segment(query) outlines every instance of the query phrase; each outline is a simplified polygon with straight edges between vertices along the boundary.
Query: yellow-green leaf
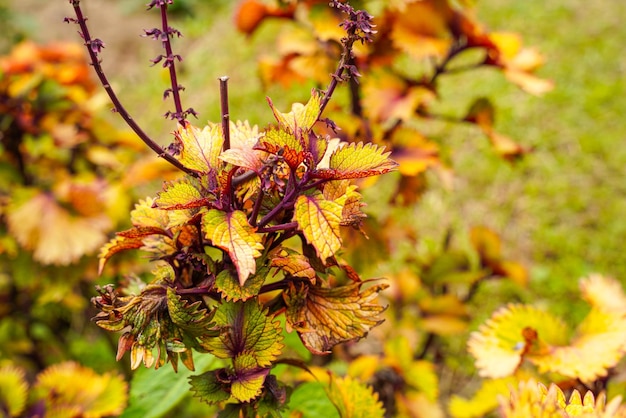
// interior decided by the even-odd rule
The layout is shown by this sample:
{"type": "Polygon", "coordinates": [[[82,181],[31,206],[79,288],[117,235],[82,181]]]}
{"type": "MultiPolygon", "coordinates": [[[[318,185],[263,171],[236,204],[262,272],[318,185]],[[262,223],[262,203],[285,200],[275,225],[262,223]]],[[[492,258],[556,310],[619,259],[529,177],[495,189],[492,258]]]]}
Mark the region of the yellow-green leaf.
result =
{"type": "Polygon", "coordinates": [[[269,272],[269,268],[265,267],[260,267],[257,272],[247,279],[243,285],[240,284],[234,272],[226,269],[220,272],[216,277],[215,286],[225,299],[231,301],[247,300],[258,294],[269,272]]]}
{"type": "Polygon", "coordinates": [[[175,134],[180,150],[178,157],[179,161],[185,166],[193,170],[204,173],[218,170],[220,162],[219,157],[222,150],[224,140],[221,125],[211,123],[202,129],[197,128],[188,123],[184,126],[179,126],[175,134]]]}
{"type": "Polygon", "coordinates": [[[350,377],[339,377],[331,375],[330,383],[326,391],[329,398],[337,409],[341,418],[383,418],[385,415],[385,411],[381,402],[379,401],[378,394],[373,391],[372,388],[350,377]]]}
{"type": "Polygon", "coordinates": [[[168,212],[154,207],[154,199],[149,197],[136,204],[134,209],[131,212],[131,222],[134,226],[141,227],[153,227],[162,229],[166,229],[169,223],[168,212]]]}
{"type": "Polygon", "coordinates": [[[213,244],[227,251],[238,272],[239,285],[243,286],[250,275],[255,273],[256,269],[256,263],[255,259],[261,255],[260,250],[263,250],[262,240],[262,236],[256,232],[256,229],[249,224],[245,213],[241,211],[236,211],[227,213],[215,209],[211,209],[202,216],[202,224],[206,238],[211,240],[213,244]]]}
{"type": "Polygon", "coordinates": [[[315,175],[321,178],[344,179],[349,179],[360,178],[383,174],[393,170],[397,167],[397,163],[389,158],[390,152],[385,152],[384,147],[380,147],[374,144],[366,144],[360,143],[351,143],[338,148],[331,154],[328,169],[321,169],[316,171],[315,175]]]}
{"type": "Polygon", "coordinates": [[[28,385],[24,370],[12,365],[5,365],[0,368],[0,410],[5,411],[11,417],[15,417],[21,415],[25,407],[28,396],[28,385]]]}
{"type": "Polygon", "coordinates": [[[320,259],[325,262],[327,258],[332,256],[340,249],[342,244],[340,232],[340,224],[342,220],[342,215],[343,207],[334,201],[326,200],[321,193],[317,192],[311,196],[302,195],[296,200],[294,218],[307,241],[314,246],[320,259]]]}
{"type": "Polygon", "coordinates": [[[206,206],[213,198],[209,196],[204,196],[195,183],[191,178],[187,177],[174,182],[165,182],[163,191],[158,193],[157,197],[153,203],[156,208],[170,210],[191,209],[206,206]]]}
{"type": "Polygon", "coordinates": [[[287,307],[286,316],[288,328],[297,330],[305,346],[314,354],[324,354],[329,353],[331,348],[337,344],[348,341],[357,340],[364,337],[370,329],[383,322],[379,315],[384,311],[384,307],[374,302],[380,291],[387,287],[386,285],[375,285],[360,293],[360,288],[363,283],[355,283],[334,288],[323,288],[319,286],[311,286],[304,283],[297,287],[293,284],[282,294],[287,307]]]}
{"type": "Polygon", "coordinates": [[[247,402],[255,398],[261,393],[266,377],[271,369],[258,367],[257,357],[253,353],[242,353],[236,357],[233,361],[235,376],[231,386],[231,396],[240,402],[247,402]]]}

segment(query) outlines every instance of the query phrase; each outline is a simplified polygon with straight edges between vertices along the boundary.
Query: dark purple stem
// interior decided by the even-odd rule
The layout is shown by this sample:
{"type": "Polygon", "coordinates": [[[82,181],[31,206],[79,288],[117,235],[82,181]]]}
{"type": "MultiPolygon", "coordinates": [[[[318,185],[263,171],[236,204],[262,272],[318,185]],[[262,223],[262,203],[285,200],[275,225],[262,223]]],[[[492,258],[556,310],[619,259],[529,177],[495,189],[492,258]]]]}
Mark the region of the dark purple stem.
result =
{"type": "Polygon", "coordinates": [[[294,229],[298,227],[300,225],[296,222],[289,222],[291,223],[287,223],[278,225],[274,225],[258,229],[257,232],[262,233],[266,233],[284,231],[294,229]]]}
{"type": "Polygon", "coordinates": [[[220,84],[220,92],[221,114],[221,120],[222,124],[224,141],[223,150],[227,150],[230,149],[230,124],[229,126],[230,118],[229,114],[228,91],[228,76],[223,76],[219,78],[220,84]]]}
{"type": "Polygon", "coordinates": [[[184,124],[186,113],[183,111],[182,104],[180,97],[180,91],[182,87],[178,85],[175,62],[176,59],[181,60],[180,56],[173,54],[171,43],[171,38],[176,32],[180,37],[180,32],[175,31],[168,26],[167,6],[167,2],[160,5],[162,29],[163,36],[162,41],[166,54],[166,59],[164,65],[168,67],[171,83],[171,90],[175,108],[174,118],[177,119],[180,124],[184,124]]]}
{"type": "Polygon", "coordinates": [[[144,143],[161,157],[177,168],[194,177],[198,174],[181,164],[178,160],[168,153],[145,133],[134,120],[126,110],[119,100],[102,69],[101,62],[98,57],[98,53],[105,46],[100,39],[92,39],[87,26],[85,18],[80,7],[80,0],[70,0],[76,16],[76,20],[70,19],[67,20],[79,25],[80,29],[79,33],[83,39],[89,55],[91,63],[101,84],[110,98],[114,106],[115,111],[120,114],[125,122],[139,137],[144,143]]]}

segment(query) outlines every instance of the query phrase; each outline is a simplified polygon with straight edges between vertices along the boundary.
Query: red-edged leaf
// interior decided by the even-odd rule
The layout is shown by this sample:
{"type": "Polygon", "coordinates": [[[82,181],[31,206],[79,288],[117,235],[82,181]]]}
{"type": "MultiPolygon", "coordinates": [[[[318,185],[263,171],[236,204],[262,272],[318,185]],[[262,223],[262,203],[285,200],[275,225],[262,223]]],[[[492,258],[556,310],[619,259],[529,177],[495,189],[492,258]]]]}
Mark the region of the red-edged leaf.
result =
{"type": "Polygon", "coordinates": [[[300,140],[293,134],[285,130],[273,129],[267,131],[264,137],[260,139],[258,148],[266,151],[272,154],[280,154],[285,160],[289,166],[293,169],[297,168],[305,159],[304,146],[300,140]]]}
{"type": "Polygon", "coordinates": [[[101,274],[107,261],[114,255],[120,252],[128,250],[141,248],[144,244],[143,239],[152,235],[158,234],[167,235],[163,229],[156,227],[136,227],[125,231],[118,232],[116,237],[103,246],[100,251],[99,258],[99,263],[98,274],[101,274]]]}
{"type": "Polygon", "coordinates": [[[180,150],[178,157],[179,161],[188,168],[205,173],[211,171],[215,171],[219,165],[219,156],[221,152],[224,140],[220,125],[216,124],[210,124],[202,129],[197,128],[188,123],[184,126],[179,126],[175,134],[180,150]]]}
{"type": "Polygon", "coordinates": [[[324,261],[329,257],[333,256],[341,247],[340,224],[342,220],[342,216],[343,206],[334,201],[326,200],[319,191],[310,196],[304,195],[299,196],[295,205],[294,221],[297,222],[307,241],[314,246],[320,259],[324,261]]]}
{"type": "Polygon", "coordinates": [[[397,163],[389,158],[390,152],[385,152],[383,147],[379,147],[374,144],[352,143],[336,149],[331,155],[328,169],[323,169],[315,171],[315,176],[320,178],[341,179],[349,179],[360,178],[383,174],[393,170],[397,167],[397,163]]]}
{"type": "Polygon", "coordinates": [[[203,194],[193,182],[190,178],[185,178],[175,182],[165,182],[163,191],[158,193],[157,197],[152,204],[159,209],[172,210],[192,209],[207,206],[214,198],[211,196],[203,196],[203,194]]]}

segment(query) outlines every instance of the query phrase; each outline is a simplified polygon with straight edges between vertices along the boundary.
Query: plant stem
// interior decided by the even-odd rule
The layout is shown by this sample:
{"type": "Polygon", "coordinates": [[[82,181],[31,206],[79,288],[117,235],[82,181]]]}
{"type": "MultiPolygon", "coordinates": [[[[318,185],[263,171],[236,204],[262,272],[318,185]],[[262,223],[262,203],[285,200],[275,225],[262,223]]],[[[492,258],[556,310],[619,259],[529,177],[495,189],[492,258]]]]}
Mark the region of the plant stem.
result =
{"type": "MultiPolygon", "coordinates": [[[[185,118],[185,114],[183,110],[180,95],[181,86],[178,85],[175,63],[175,58],[178,56],[174,56],[171,44],[171,37],[176,33],[181,34],[178,32],[174,32],[168,25],[167,6],[167,2],[160,6],[160,10],[162,27],[162,43],[166,53],[166,60],[164,65],[168,67],[171,83],[171,91],[175,107],[175,112],[174,116],[180,124],[184,124],[185,118]]],[[[179,55],[178,58],[180,60],[179,55]]]]}
{"type": "Polygon", "coordinates": [[[121,103],[103,71],[97,51],[104,45],[99,39],[92,39],[86,23],[86,19],[83,14],[80,5],[80,0],[70,0],[76,16],[75,22],[79,25],[80,29],[79,33],[83,39],[89,55],[91,63],[101,84],[107,93],[114,106],[114,111],[118,113],[126,123],[144,143],[158,155],[177,168],[186,173],[197,178],[197,173],[191,170],[186,167],[149,137],[134,120],[121,103]]]}
{"type": "Polygon", "coordinates": [[[227,76],[223,76],[219,78],[220,84],[220,92],[221,114],[221,118],[224,141],[223,149],[224,151],[230,149],[230,135],[229,114],[228,91],[228,84],[227,84],[229,77],[227,76]]]}

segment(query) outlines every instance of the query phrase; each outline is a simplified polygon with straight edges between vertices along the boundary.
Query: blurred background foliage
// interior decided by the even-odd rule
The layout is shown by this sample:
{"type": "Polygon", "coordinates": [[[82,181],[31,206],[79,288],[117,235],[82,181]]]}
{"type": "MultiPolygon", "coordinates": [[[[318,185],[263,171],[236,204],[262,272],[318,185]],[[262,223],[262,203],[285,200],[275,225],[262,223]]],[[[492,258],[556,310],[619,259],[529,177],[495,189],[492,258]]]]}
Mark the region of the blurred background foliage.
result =
{"type": "MultiPolygon", "coordinates": [[[[608,1],[590,2],[581,0],[527,1],[481,0],[474,3],[476,16],[487,28],[515,32],[547,58],[537,74],[554,82],[556,88],[540,97],[528,95],[489,67],[447,75],[438,79],[438,99],[431,104],[432,112],[447,117],[419,122],[419,130],[440,148],[441,157],[454,172],[448,178],[427,170],[416,184],[421,192],[415,205],[398,209],[420,235],[399,243],[388,261],[359,266],[364,277],[385,276],[392,279],[388,324],[403,324],[403,312],[453,313],[451,322],[422,321],[418,330],[407,331],[408,340],[393,338],[381,349],[395,369],[410,369],[427,381],[437,374],[438,393],[417,389],[429,399],[447,399],[467,383],[475,383],[472,359],[461,355],[446,357],[446,369],[438,361],[444,353],[464,353],[468,332],[477,329],[497,308],[509,302],[524,302],[545,308],[574,328],[590,311],[579,295],[579,278],[596,271],[623,280],[626,274],[622,245],[626,232],[626,187],[623,181],[626,151],[619,141],[626,139],[626,56],[621,52],[626,41],[626,3],[608,1]],[[500,157],[475,125],[454,123],[446,119],[462,119],[477,96],[487,98],[495,108],[495,127],[531,152],[512,162],[500,157]],[[478,276],[496,247],[498,261],[515,260],[528,268],[528,280],[489,280],[473,289],[471,277],[478,276]],[[456,277],[456,294],[471,294],[472,303],[462,307],[447,299],[435,298],[438,279],[456,277]],[[405,343],[421,362],[414,363],[402,357],[405,343]],[[440,337],[450,330],[436,345],[428,339],[440,337]]],[[[27,149],[26,161],[36,169],[16,170],[15,154],[2,142],[0,192],[2,219],[0,242],[0,357],[25,368],[31,378],[54,363],[72,359],[101,373],[114,370],[130,379],[126,362],[115,363],[116,342],[88,321],[94,315],[88,303],[94,285],[127,280],[119,272],[141,274],[150,268],[121,257],[97,279],[94,249],[66,260],[37,260],[36,226],[19,236],[20,220],[9,221],[19,207],[31,201],[55,210],[70,226],[93,215],[83,199],[71,200],[78,193],[88,193],[93,205],[108,212],[110,223],[96,223],[105,236],[128,223],[127,213],[135,199],[156,193],[162,180],[173,174],[159,164],[108,110],[108,102],[83,63],[70,70],[87,74],[68,89],[54,67],[38,66],[38,77],[27,76],[18,83],[30,109],[50,115],[48,124],[18,124],[3,101],[0,116],[1,129],[14,126],[27,149]],[[53,147],[64,134],[53,125],[71,124],[82,119],[87,127],[79,153],[53,147]]],[[[219,119],[218,76],[229,75],[231,119],[247,119],[262,126],[273,118],[264,98],[270,95],[278,108],[287,109],[293,101],[304,101],[310,94],[311,82],[285,87],[260,81],[257,58],[275,53],[275,40],[283,22],[270,19],[248,36],[237,31],[233,21],[238,3],[229,1],[177,0],[174,25],[185,35],[173,45],[185,59],[180,67],[184,102],[199,112],[199,122],[219,119]]],[[[171,141],[172,124],[161,117],[170,106],[159,99],[169,79],[161,67],[148,68],[150,59],[160,51],[157,43],[141,38],[142,29],[158,25],[158,13],[145,13],[142,2],[120,0],[84,3],[93,34],[106,42],[103,65],[130,112],[163,146],[171,141]]],[[[34,40],[27,58],[47,62],[56,54],[73,56],[72,47],[44,52],[36,46],[61,41],[78,42],[74,28],[61,22],[71,11],[68,4],[30,0],[15,2],[0,0],[0,53],[9,64],[14,46],[24,40],[34,40]]],[[[385,218],[398,177],[390,176],[363,191],[371,218],[385,218]]],[[[351,359],[352,373],[364,377],[372,368],[367,359],[355,362],[356,353],[369,350],[367,340],[334,355],[334,368],[346,370],[351,359]]],[[[205,408],[193,402],[186,413],[206,413],[205,408]]],[[[363,248],[378,252],[375,233],[363,248]]],[[[347,100],[346,88],[338,92],[339,100],[347,100]]],[[[386,370],[372,371],[382,382],[386,370]]],[[[8,71],[5,65],[0,75],[6,84],[8,71]]],[[[477,386],[469,384],[466,396],[477,386]]],[[[383,324],[380,335],[390,332],[383,324]]]]}

